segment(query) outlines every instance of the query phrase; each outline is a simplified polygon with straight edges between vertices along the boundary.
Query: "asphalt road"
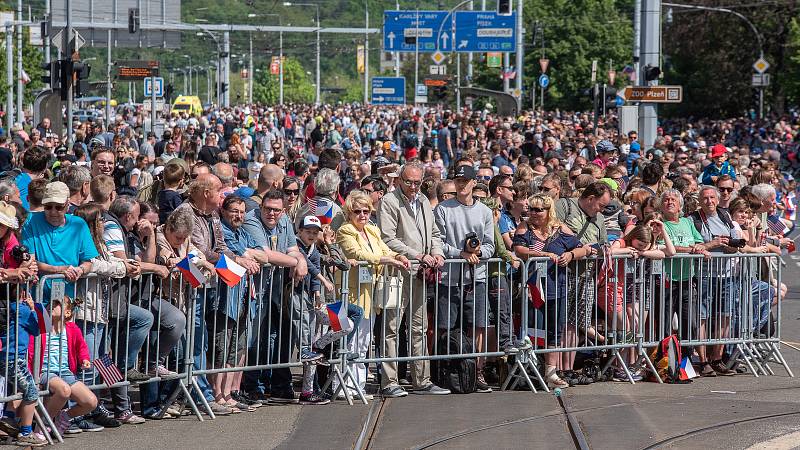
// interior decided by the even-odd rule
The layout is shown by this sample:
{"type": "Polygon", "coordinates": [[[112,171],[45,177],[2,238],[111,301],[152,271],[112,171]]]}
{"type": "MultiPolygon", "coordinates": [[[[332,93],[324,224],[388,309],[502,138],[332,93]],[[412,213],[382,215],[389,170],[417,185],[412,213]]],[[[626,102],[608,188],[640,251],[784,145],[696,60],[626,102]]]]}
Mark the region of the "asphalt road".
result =
{"type": "MultiPolygon", "coordinates": [[[[563,411],[553,394],[522,392],[494,392],[489,394],[454,395],[443,397],[411,396],[402,399],[376,400],[367,406],[336,402],[329,406],[266,406],[253,413],[244,413],[201,423],[192,417],[154,422],[66,438],[65,448],[216,448],[324,448],[341,449],[353,448],[358,441],[364,447],[379,449],[412,448],[520,448],[568,449],[576,448],[563,411]]],[[[564,398],[592,449],[695,448],[766,449],[795,448],[800,446],[800,379],[790,378],[782,368],[773,364],[776,375],[756,378],[749,374],[696,380],[688,385],[660,385],[653,383],[602,383],[564,390],[564,398]]],[[[783,305],[782,340],[800,348],[800,256],[789,255],[782,279],[790,288],[783,305]]],[[[782,351],[790,366],[800,374],[800,352],[784,345],[782,351]]]]}

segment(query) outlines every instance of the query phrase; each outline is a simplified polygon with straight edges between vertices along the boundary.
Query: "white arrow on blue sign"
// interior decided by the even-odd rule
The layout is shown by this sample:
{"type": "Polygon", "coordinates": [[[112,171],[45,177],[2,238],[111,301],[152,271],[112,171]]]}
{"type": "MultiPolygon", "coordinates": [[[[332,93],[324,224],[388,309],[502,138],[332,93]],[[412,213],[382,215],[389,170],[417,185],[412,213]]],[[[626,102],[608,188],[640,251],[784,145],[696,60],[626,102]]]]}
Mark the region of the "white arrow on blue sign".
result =
{"type": "Polygon", "coordinates": [[[371,103],[375,105],[405,105],[405,78],[401,77],[374,77],[371,83],[371,103]]]}
{"type": "Polygon", "coordinates": [[[455,15],[455,40],[457,52],[516,52],[516,12],[509,15],[500,15],[493,11],[457,11],[455,15]]]}
{"type": "Polygon", "coordinates": [[[383,51],[416,52],[417,42],[419,46],[419,52],[434,52],[438,50],[445,52],[452,51],[452,41],[450,34],[452,30],[452,16],[446,11],[404,11],[388,10],[384,12],[383,51]]]}
{"type": "Polygon", "coordinates": [[[549,86],[550,82],[549,76],[545,75],[547,74],[542,74],[538,79],[538,83],[541,88],[546,88],[549,86]]]}

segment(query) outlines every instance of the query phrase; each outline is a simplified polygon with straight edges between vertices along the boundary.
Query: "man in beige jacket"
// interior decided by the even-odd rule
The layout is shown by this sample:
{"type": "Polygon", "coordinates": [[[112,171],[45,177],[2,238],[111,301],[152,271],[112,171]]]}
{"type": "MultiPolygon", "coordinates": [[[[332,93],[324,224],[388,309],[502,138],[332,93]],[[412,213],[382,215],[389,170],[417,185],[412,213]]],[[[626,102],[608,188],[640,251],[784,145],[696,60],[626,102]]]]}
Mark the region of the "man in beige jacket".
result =
{"type": "MultiPolygon", "coordinates": [[[[383,197],[378,210],[377,218],[382,238],[389,248],[420,264],[403,277],[403,303],[400,308],[387,308],[381,321],[384,329],[381,355],[387,358],[397,357],[399,347],[397,338],[404,311],[410,310],[410,328],[411,356],[426,356],[425,332],[427,328],[425,303],[426,292],[423,277],[418,277],[416,272],[428,267],[437,269],[443,266],[444,262],[440,233],[435,224],[432,209],[428,200],[420,191],[424,169],[419,163],[409,163],[402,167],[398,181],[399,188],[383,197]]],[[[437,386],[430,381],[430,362],[422,359],[411,362],[413,394],[450,394],[449,390],[437,386]]],[[[398,383],[397,362],[382,363],[382,391],[385,396],[396,397],[406,396],[406,392],[398,383]]]]}

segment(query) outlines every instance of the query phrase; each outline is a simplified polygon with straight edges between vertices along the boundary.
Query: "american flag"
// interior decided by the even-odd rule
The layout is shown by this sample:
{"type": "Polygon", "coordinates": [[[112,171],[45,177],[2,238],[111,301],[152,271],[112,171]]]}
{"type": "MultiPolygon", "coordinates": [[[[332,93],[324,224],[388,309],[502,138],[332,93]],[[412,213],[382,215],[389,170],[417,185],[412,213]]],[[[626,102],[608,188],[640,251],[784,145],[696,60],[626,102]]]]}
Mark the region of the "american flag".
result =
{"type": "Polygon", "coordinates": [[[775,215],[770,215],[772,216],[768,216],[768,221],[767,219],[769,229],[775,233],[780,235],[784,235],[791,230],[780,220],[779,216],[775,215]]]}
{"type": "Polygon", "coordinates": [[[100,374],[104,382],[109,386],[121,382],[124,378],[119,370],[108,354],[94,360],[94,365],[100,374]]]}

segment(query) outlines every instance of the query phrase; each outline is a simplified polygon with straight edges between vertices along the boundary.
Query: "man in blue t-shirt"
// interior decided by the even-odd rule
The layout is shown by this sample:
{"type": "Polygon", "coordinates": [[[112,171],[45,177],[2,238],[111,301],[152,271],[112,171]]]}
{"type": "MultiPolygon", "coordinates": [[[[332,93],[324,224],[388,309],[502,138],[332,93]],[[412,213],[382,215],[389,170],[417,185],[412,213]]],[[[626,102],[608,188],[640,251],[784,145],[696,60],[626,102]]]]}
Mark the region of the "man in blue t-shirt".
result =
{"type": "MultiPolygon", "coordinates": [[[[45,211],[32,213],[22,229],[22,242],[36,258],[40,275],[58,274],[63,276],[67,283],[64,287],[64,294],[74,296],[74,282],[91,270],[91,259],[97,257],[98,253],[86,222],[80,218],[66,213],[69,202],[69,190],[65,183],[59,182],[51,182],[46,185],[42,203],[45,211]]],[[[43,287],[43,297],[39,300],[45,304],[49,304],[53,280],[46,280],[43,287]]]]}

